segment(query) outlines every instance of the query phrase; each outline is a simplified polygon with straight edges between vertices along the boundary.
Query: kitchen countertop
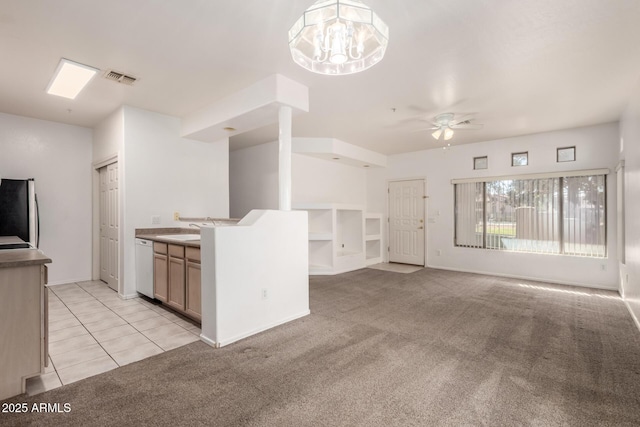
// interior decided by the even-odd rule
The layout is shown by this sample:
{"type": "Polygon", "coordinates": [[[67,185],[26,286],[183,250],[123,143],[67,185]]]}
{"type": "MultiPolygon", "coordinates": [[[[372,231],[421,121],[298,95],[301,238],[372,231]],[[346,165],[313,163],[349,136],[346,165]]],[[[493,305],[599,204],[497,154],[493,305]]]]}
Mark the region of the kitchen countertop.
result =
{"type": "Polygon", "coordinates": [[[164,238],[163,235],[188,234],[200,234],[200,230],[193,228],[185,229],[187,228],[153,228],[149,229],[135,229],[135,237],[138,238],[154,241],[163,243],[200,248],[200,241],[179,241],[164,238]]]}
{"type": "MultiPolygon", "coordinates": [[[[0,268],[11,268],[45,264],[50,263],[53,261],[37,249],[7,249],[5,250],[0,250],[0,268]]],[[[0,237],[0,244],[6,244],[25,243],[21,239],[12,236],[6,237],[0,237]]]]}

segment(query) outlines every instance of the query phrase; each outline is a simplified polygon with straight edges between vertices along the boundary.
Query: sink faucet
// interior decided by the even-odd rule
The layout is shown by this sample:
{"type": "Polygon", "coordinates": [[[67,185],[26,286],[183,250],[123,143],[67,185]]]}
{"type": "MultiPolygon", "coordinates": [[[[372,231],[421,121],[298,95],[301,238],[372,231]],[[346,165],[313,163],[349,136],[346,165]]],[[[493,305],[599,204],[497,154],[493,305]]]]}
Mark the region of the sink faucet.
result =
{"type": "Polygon", "coordinates": [[[193,223],[189,223],[191,224],[187,224],[191,227],[192,226],[197,228],[200,229],[201,227],[200,225],[193,223]]]}

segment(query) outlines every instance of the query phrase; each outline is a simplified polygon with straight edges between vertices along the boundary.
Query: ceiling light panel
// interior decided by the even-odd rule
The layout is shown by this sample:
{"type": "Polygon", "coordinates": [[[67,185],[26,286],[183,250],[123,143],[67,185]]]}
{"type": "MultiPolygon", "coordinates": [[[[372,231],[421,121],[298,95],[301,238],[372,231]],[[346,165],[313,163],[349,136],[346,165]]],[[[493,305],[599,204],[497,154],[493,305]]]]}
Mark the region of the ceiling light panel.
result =
{"type": "Polygon", "coordinates": [[[47,93],[53,95],[64,97],[70,99],[75,99],[80,92],[98,72],[99,70],[95,68],[62,58],[52,79],[47,88],[47,93]]]}

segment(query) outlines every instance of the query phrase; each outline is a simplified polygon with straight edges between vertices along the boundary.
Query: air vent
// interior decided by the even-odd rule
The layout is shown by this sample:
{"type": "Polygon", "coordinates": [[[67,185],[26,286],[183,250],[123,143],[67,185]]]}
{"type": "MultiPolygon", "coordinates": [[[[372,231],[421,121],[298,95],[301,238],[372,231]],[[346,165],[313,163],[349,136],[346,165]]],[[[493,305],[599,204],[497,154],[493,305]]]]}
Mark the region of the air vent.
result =
{"type": "Polygon", "coordinates": [[[137,78],[130,76],[124,74],[116,71],[110,70],[112,71],[107,71],[104,76],[107,80],[111,80],[120,83],[128,85],[133,85],[134,82],[136,82],[137,78]]]}

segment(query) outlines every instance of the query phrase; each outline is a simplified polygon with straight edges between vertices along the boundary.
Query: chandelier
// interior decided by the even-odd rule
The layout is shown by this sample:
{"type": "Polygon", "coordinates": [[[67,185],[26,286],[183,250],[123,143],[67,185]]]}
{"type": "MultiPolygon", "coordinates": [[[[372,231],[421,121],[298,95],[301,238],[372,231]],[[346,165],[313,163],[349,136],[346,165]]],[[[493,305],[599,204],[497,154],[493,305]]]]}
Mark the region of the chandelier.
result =
{"type": "Polygon", "coordinates": [[[380,61],[383,57],[388,43],[389,33],[387,25],[367,6],[358,0],[319,0],[306,10],[289,31],[289,44],[293,60],[302,67],[316,73],[330,75],[346,75],[366,70],[380,61]]]}

